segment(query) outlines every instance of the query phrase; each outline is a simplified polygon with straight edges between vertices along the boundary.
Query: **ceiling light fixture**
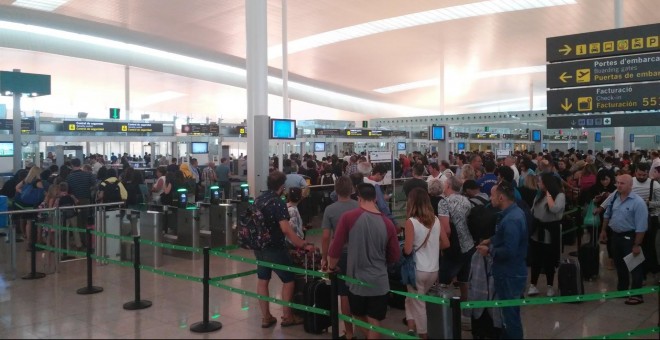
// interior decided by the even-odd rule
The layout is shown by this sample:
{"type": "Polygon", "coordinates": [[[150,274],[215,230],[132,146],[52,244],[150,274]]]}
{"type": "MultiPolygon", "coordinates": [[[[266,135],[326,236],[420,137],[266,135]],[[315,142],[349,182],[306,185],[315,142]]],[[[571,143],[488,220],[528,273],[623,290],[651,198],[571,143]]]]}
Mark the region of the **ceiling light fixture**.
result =
{"type": "Polygon", "coordinates": [[[423,80],[412,82],[391,86],[380,88],[372,91],[378,92],[383,94],[387,94],[415,89],[420,88],[435,86],[439,86],[440,82],[438,78],[431,79],[423,80]]]}
{"type": "MultiPolygon", "coordinates": [[[[384,19],[364,23],[321,33],[288,42],[288,53],[290,54],[322,46],[394,30],[453,20],[509,12],[540,8],[576,4],[576,0],[490,0],[420,12],[384,19]]],[[[282,48],[280,44],[268,48],[269,59],[274,59],[282,56],[282,48]]]]}
{"type": "Polygon", "coordinates": [[[68,2],[70,0],[16,0],[11,4],[15,6],[27,8],[44,11],[53,11],[68,2]]]}

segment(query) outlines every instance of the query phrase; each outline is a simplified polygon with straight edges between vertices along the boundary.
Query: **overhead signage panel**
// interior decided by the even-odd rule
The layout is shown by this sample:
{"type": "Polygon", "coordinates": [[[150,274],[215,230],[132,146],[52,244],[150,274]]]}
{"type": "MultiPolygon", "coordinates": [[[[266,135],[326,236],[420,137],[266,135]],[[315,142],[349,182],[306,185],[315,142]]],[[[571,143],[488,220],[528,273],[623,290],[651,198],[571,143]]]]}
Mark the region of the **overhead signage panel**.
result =
{"type": "MultiPolygon", "coordinates": [[[[22,119],[21,122],[21,132],[24,133],[34,132],[35,128],[35,121],[32,119],[22,119]]],[[[11,119],[0,119],[0,130],[12,131],[13,129],[13,120],[11,119]]]]}
{"type": "Polygon", "coordinates": [[[362,137],[367,136],[366,130],[358,129],[346,129],[345,131],[345,135],[351,137],[362,137]]]}
{"type": "Polygon", "coordinates": [[[113,123],[94,121],[69,121],[65,120],[63,123],[63,127],[64,131],[74,132],[117,132],[117,126],[113,123]]]}
{"type": "Polygon", "coordinates": [[[639,53],[660,51],[660,24],[646,25],[578,34],[548,38],[546,40],[546,61],[551,62],[573,60],[639,53]]]}
{"type": "Polygon", "coordinates": [[[341,130],[339,129],[321,129],[317,128],[316,130],[315,128],[315,135],[320,136],[322,135],[327,136],[337,136],[342,135],[341,130]]]}
{"type": "Polygon", "coordinates": [[[182,125],[181,132],[183,133],[195,135],[200,134],[209,134],[210,130],[209,125],[203,124],[185,124],[187,125],[182,125]]]}
{"type": "Polygon", "coordinates": [[[220,131],[219,126],[218,124],[210,124],[209,127],[209,133],[213,136],[218,136],[220,131]]]}
{"type": "Polygon", "coordinates": [[[552,88],[557,88],[594,85],[624,83],[658,80],[660,79],[660,52],[630,56],[623,56],[572,62],[551,64],[547,65],[547,87],[552,88]]]}
{"type": "Polygon", "coordinates": [[[658,110],[660,107],[660,82],[624,85],[617,85],[588,88],[579,88],[555,90],[547,92],[547,109],[548,115],[559,114],[605,112],[626,111],[658,110]]]}
{"type": "Polygon", "coordinates": [[[475,133],[477,134],[472,134],[470,137],[473,139],[478,139],[495,140],[500,139],[500,134],[496,133],[475,133]]]}
{"type": "Polygon", "coordinates": [[[587,115],[573,116],[566,115],[558,116],[552,116],[547,118],[547,129],[580,128],[594,128],[617,127],[652,126],[656,126],[660,120],[660,113],[656,112],[654,113],[641,113],[619,114],[587,115]]]}
{"type": "Polygon", "coordinates": [[[127,123],[107,123],[110,124],[119,124],[120,126],[119,132],[136,133],[146,133],[159,132],[163,132],[163,125],[158,123],[147,123],[137,122],[135,123],[129,122],[127,123]]]}

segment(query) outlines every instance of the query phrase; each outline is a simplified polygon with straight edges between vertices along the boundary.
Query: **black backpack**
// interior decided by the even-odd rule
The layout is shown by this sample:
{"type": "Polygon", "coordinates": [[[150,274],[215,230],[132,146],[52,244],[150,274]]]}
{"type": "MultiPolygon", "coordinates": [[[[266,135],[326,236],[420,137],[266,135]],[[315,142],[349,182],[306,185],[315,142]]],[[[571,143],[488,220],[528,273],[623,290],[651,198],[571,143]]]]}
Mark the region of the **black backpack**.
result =
{"type": "Polygon", "coordinates": [[[321,177],[320,184],[323,185],[327,185],[334,184],[335,182],[333,173],[329,172],[327,173],[326,173],[321,177]]]}
{"type": "MultiPolygon", "coordinates": [[[[477,205],[471,200],[473,206],[469,212],[467,218],[467,224],[470,232],[475,243],[478,243],[483,240],[492,237],[495,233],[497,217],[499,210],[491,205],[490,202],[482,202],[485,204],[477,205]]],[[[476,196],[480,200],[484,200],[483,198],[476,196]]]]}
{"type": "MultiPolygon", "coordinates": [[[[58,198],[58,201],[57,206],[60,207],[71,207],[76,205],[75,201],[71,195],[66,195],[58,198]]],[[[66,220],[70,218],[75,217],[78,215],[78,209],[63,209],[62,208],[61,213],[62,218],[66,220]]]]}
{"type": "Polygon", "coordinates": [[[121,193],[119,185],[120,182],[117,180],[113,182],[110,182],[106,180],[102,182],[106,185],[103,188],[103,203],[122,202],[121,193]]]}

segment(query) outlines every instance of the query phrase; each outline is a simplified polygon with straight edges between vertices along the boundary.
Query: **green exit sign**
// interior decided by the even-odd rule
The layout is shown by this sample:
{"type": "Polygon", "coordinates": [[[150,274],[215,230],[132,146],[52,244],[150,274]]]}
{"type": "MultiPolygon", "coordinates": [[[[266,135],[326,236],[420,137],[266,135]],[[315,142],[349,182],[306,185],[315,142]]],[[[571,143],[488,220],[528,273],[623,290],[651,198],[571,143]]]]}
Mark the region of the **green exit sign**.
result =
{"type": "Polygon", "coordinates": [[[485,126],[485,127],[484,131],[487,132],[489,132],[489,126],[485,126]]]}
{"type": "Polygon", "coordinates": [[[364,128],[368,128],[368,121],[362,121],[362,127],[364,128]]]}
{"type": "Polygon", "coordinates": [[[120,109],[118,108],[110,108],[109,111],[110,115],[110,119],[120,119],[120,109]]]}

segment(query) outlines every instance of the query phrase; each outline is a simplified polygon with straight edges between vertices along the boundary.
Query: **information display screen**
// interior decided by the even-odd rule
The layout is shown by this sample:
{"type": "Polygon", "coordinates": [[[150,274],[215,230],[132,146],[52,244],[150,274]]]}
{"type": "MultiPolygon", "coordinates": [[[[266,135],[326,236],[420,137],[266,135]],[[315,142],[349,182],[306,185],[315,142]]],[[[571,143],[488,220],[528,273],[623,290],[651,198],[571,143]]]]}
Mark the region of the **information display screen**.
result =
{"type": "Polygon", "coordinates": [[[296,120],[280,119],[271,119],[270,128],[270,139],[277,139],[296,140],[296,120]]]}
{"type": "Polygon", "coordinates": [[[595,132],[594,139],[595,137],[595,142],[601,142],[601,132],[595,132]]]}
{"type": "Polygon", "coordinates": [[[325,152],[325,142],[315,142],[314,145],[314,151],[317,152],[325,152]]]}
{"type": "Polygon", "coordinates": [[[536,142],[540,142],[542,137],[541,132],[541,130],[532,130],[532,141],[536,142]]]}
{"type": "Polygon", "coordinates": [[[430,137],[431,135],[431,140],[444,141],[445,139],[445,126],[431,126],[431,130],[430,137]]]}
{"type": "Polygon", "coordinates": [[[398,142],[397,145],[397,151],[405,151],[406,149],[406,143],[404,142],[398,142]]]}
{"type": "Polygon", "coordinates": [[[14,153],[14,151],[13,142],[0,142],[0,157],[13,157],[14,153]]]}
{"type": "Polygon", "coordinates": [[[208,152],[208,143],[206,142],[192,142],[191,145],[191,153],[194,154],[207,154],[208,152]]]}

